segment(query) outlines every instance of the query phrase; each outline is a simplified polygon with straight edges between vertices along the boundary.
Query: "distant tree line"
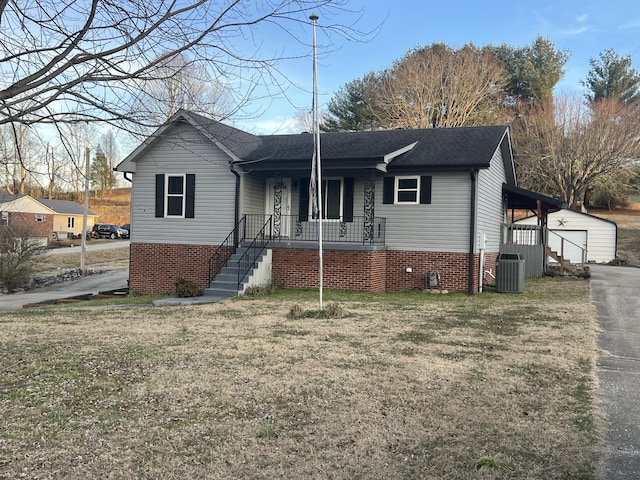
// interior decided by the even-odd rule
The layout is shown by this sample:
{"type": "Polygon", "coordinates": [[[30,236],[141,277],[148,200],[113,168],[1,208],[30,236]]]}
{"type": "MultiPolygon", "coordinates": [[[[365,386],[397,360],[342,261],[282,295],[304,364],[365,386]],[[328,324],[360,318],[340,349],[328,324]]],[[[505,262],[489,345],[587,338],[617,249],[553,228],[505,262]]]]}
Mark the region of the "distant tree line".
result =
{"type": "Polygon", "coordinates": [[[590,70],[582,85],[587,89],[584,98],[562,95],[554,96],[554,89],[563,76],[569,53],[557,50],[549,40],[538,36],[529,46],[517,47],[507,45],[479,47],[471,44],[456,49],[442,43],[412,49],[385,70],[368,73],[343,85],[330,100],[322,119],[321,130],[329,132],[405,128],[432,128],[500,124],[510,124],[517,172],[520,186],[563,199],[573,209],[585,204],[609,207],[625,204],[630,193],[638,188],[640,148],[639,136],[640,128],[640,74],[633,68],[631,56],[622,57],[610,48],[590,60],[590,70]]]}

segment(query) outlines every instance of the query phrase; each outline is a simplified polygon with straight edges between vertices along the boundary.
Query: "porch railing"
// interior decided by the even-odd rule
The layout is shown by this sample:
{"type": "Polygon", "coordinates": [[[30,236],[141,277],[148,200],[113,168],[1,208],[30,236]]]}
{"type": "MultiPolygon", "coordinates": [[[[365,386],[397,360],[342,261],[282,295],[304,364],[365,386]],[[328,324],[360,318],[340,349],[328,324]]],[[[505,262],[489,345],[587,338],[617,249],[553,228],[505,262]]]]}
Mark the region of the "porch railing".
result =
{"type": "Polygon", "coordinates": [[[515,224],[502,224],[501,244],[534,245],[545,245],[544,231],[542,226],[537,225],[515,224]]]}
{"type": "MultiPolygon", "coordinates": [[[[325,219],[322,226],[324,242],[333,243],[345,243],[367,245],[385,245],[386,219],[381,217],[375,217],[371,220],[367,220],[365,216],[356,216],[349,222],[336,219],[325,219]]],[[[318,221],[313,219],[301,220],[298,215],[257,215],[246,215],[246,238],[254,237],[265,222],[266,217],[272,217],[272,242],[299,241],[318,241],[318,221]]]]}
{"type": "Polygon", "coordinates": [[[516,245],[533,246],[537,245],[549,247],[549,239],[553,238],[560,241],[560,251],[558,252],[559,262],[565,261],[565,257],[568,248],[578,249],[581,254],[581,260],[578,264],[582,265],[587,262],[587,252],[585,248],[563,237],[557,233],[550,230],[539,225],[513,224],[502,224],[502,234],[501,243],[507,245],[516,245]]]}
{"type": "Polygon", "coordinates": [[[208,264],[208,283],[210,283],[218,274],[221,270],[228,262],[231,256],[235,253],[237,246],[244,238],[244,234],[246,231],[246,216],[243,216],[238,223],[210,258],[208,264]]]}

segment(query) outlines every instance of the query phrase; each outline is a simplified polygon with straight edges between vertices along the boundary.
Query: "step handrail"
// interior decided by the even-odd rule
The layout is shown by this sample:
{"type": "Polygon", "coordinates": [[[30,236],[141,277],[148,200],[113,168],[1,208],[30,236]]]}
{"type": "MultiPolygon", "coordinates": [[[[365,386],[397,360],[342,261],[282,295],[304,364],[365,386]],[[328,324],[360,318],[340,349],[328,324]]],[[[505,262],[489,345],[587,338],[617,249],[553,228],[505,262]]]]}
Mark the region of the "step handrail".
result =
{"type": "Polygon", "coordinates": [[[234,228],[228,235],[222,243],[216,250],[213,255],[209,258],[208,265],[208,283],[210,284],[222,269],[228,262],[230,258],[236,251],[237,247],[244,239],[246,232],[246,215],[243,215],[234,228]]]}
{"type": "Polygon", "coordinates": [[[249,271],[253,268],[268,244],[272,241],[272,224],[273,216],[269,214],[267,219],[252,241],[247,247],[245,252],[238,261],[238,266],[237,289],[239,290],[242,282],[249,271]]]}
{"type": "MultiPolygon", "coordinates": [[[[567,242],[581,250],[581,266],[585,264],[587,260],[586,256],[587,252],[585,248],[575,243],[559,234],[553,230],[547,229],[547,232],[555,235],[561,238],[560,243],[561,241],[560,248],[561,246],[560,257],[561,261],[565,261],[570,262],[564,258],[564,243],[567,242]]],[[[548,247],[548,240],[547,245],[548,247]]]]}

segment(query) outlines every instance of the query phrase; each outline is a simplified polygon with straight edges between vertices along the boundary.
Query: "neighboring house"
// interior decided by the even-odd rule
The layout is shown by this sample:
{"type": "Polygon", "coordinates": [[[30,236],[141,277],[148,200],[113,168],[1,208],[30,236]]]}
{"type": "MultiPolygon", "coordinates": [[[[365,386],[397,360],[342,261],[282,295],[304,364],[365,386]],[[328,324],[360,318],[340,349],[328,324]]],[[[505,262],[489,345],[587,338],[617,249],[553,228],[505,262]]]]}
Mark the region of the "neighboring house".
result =
{"type": "MultiPolygon", "coordinates": [[[[495,267],[511,198],[516,206],[538,212],[542,223],[547,212],[560,208],[558,202],[517,188],[508,127],[502,126],[440,129],[323,133],[321,138],[323,225],[323,283],[325,287],[371,291],[394,291],[425,288],[428,273],[437,281],[437,288],[477,293],[484,271],[495,267]]],[[[310,134],[256,136],[192,113],[180,111],[115,168],[132,181],[131,222],[136,232],[130,251],[130,289],[140,293],[172,292],[177,278],[184,278],[205,289],[223,266],[217,259],[220,252],[232,253],[241,242],[265,244],[272,283],[282,287],[318,287],[317,221],[313,217],[309,188],[314,136],[310,134]]]]}
{"type": "MultiPolygon", "coordinates": [[[[82,234],[84,207],[74,202],[63,200],[37,199],[25,194],[0,194],[0,218],[2,225],[9,225],[25,227],[32,231],[34,237],[40,237],[49,238],[53,232],[61,232],[72,234],[76,236],[82,234]]],[[[88,230],[92,227],[98,215],[89,210],[87,218],[88,230]]]]}
{"type": "MultiPolygon", "coordinates": [[[[617,226],[614,222],[592,215],[569,209],[563,209],[548,215],[548,245],[554,251],[562,253],[563,257],[576,264],[588,262],[593,263],[607,263],[615,259],[617,254],[617,226]]],[[[535,217],[528,217],[514,222],[520,225],[531,225],[536,223],[535,217]]]]}

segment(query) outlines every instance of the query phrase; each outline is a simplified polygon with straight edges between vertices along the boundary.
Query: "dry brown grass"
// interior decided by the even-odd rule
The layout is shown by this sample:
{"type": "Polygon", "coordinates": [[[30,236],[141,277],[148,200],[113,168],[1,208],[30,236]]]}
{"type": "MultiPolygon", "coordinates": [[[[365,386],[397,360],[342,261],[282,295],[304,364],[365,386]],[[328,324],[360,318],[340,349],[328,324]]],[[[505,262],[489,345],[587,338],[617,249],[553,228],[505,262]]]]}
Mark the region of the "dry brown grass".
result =
{"type": "Polygon", "coordinates": [[[589,212],[595,215],[610,220],[616,223],[618,227],[618,257],[624,260],[631,265],[640,266],[640,204],[632,204],[628,209],[616,209],[611,211],[605,210],[593,210],[589,212]]]}
{"type": "MultiPolygon", "coordinates": [[[[103,250],[86,251],[86,263],[89,268],[120,269],[124,269],[128,268],[129,256],[129,246],[103,250]]],[[[37,257],[37,264],[35,268],[37,272],[42,273],[52,272],[61,268],[65,269],[78,268],[80,264],[80,253],[60,253],[53,255],[44,254],[37,257]]],[[[110,239],[105,241],[112,242],[110,239]]],[[[99,241],[93,240],[94,243],[99,241]]]]}
{"type": "Polygon", "coordinates": [[[207,478],[430,479],[597,478],[602,457],[602,439],[595,373],[596,330],[587,281],[567,279],[528,280],[525,295],[457,295],[326,293],[329,303],[340,305],[340,317],[290,316],[291,311],[313,312],[318,306],[313,292],[276,291],[266,296],[191,307],[138,309],[16,312],[4,318],[0,332],[0,416],[4,419],[0,439],[0,478],[207,478]]]}
{"type": "Polygon", "coordinates": [[[116,189],[103,195],[93,196],[89,198],[89,208],[98,215],[97,223],[110,223],[118,225],[122,225],[126,223],[130,223],[130,204],[131,190],[127,188],[125,189],[116,189]]]}

